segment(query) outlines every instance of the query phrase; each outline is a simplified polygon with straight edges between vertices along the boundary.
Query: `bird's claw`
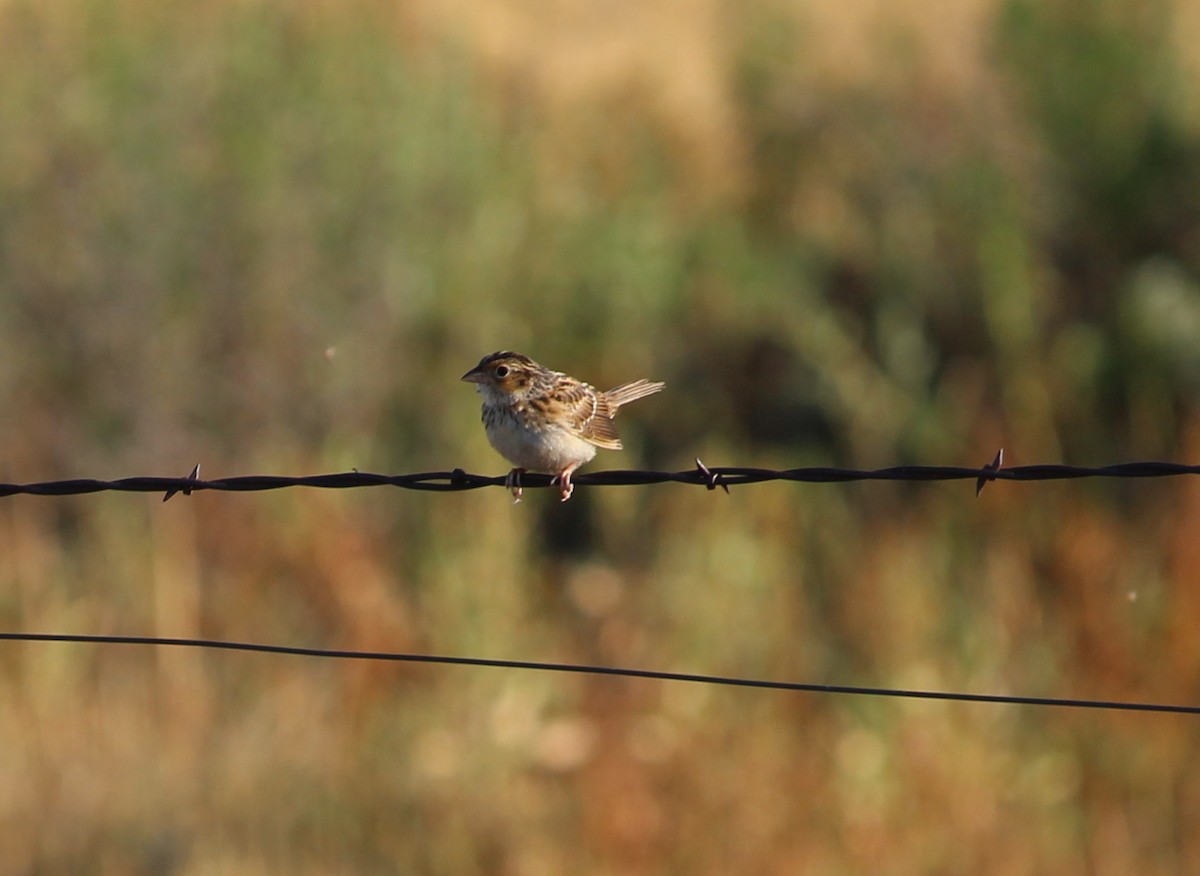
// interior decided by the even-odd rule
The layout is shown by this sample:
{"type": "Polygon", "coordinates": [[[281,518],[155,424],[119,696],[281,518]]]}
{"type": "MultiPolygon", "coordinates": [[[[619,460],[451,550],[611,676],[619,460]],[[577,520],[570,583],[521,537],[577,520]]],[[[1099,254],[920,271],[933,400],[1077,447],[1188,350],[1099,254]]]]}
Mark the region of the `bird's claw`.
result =
{"type": "Polygon", "coordinates": [[[570,498],[573,492],[574,486],[571,480],[572,469],[568,468],[556,475],[552,482],[560,488],[560,501],[565,502],[570,498]]]}
{"type": "Polygon", "coordinates": [[[523,492],[523,488],[521,484],[521,476],[525,470],[521,468],[513,468],[508,474],[506,478],[505,485],[511,491],[514,498],[514,504],[519,504],[522,500],[523,492]]]}

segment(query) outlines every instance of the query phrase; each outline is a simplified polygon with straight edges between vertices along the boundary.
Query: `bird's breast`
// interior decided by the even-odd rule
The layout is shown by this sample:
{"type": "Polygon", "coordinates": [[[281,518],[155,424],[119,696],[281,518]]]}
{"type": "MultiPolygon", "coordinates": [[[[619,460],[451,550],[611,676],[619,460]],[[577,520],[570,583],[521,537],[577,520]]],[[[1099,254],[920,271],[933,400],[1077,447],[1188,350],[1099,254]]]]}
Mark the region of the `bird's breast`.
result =
{"type": "Polygon", "coordinates": [[[567,467],[583,464],[595,457],[596,447],[560,425],[547,421],[540,415],[521,406],[494,406],[484,405],[482,417],[489,442],[499,453],[516,466],[538,472],[556,473],[567,467]]]}

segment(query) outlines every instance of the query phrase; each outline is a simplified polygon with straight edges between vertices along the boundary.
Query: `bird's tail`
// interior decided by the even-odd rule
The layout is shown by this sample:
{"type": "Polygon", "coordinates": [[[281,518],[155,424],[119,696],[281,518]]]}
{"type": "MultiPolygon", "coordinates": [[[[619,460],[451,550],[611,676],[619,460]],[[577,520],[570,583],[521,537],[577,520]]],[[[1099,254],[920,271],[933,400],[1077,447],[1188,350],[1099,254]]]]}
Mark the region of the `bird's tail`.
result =
{"type": "Polygon", "coordinates": [[[644,379],[640,379],[614,388],[605,393],[610,409],[610,415],[614,415],[620,407],[624,405],[644,397],[658,392],[665,387],[665,383],[652,381],[644,379]]]}

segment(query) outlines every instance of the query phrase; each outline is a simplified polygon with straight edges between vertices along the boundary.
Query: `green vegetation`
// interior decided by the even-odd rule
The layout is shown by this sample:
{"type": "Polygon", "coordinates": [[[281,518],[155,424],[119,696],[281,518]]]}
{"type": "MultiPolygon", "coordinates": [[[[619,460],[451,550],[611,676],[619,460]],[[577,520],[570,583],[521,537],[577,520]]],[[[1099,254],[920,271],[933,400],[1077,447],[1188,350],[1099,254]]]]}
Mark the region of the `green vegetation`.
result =
{"type": "MultiPolygon", "coordinates": [[[[509,347],[604,386],[643,376],[667,380],[668,391],[623,413],[627,450],[591,467],[897,463],[983,464],[1003,445],[1012,464],[1200,456],[1200,134],[1196,17],[1184,2],[981,0],[955,4],[631,4],[601,15],[583,3],[526,14],[525,5],[231,0],[187,6],[138,0],[0,2],[0,481],[185,474],[198,459],[205,475],[505,468],[483,439],[475,394],[457,378],[484,353],[509,347]]],[[[910,873],[1183,872],[1200,860],[1200,759],[1189,719],[729,691],[621,680],[165,651],[8,645],[0,655],[0,873],[859,873],[910,873]]],[[[500,490],[448,495],[371,491],[135,496],[0,499],[0,625],[4,630],[197,636],[348,648],[583,662],[820,682],[1175,702],[1193,701],[1200,660],[1200,491],[1177,481],[991,486],[978,501],[968,485],[763,485],[722,494],[678,486],[579,490],[565,507],[537,490],[515,509],[500,490]]]]}

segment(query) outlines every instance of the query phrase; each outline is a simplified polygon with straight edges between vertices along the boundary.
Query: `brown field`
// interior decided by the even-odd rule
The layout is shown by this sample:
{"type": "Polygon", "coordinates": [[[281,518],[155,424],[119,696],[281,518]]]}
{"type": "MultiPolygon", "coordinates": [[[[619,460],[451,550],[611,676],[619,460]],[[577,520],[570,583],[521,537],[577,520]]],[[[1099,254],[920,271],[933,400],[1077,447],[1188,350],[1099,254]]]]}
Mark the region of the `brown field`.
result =
{"type": "MultiPolygon", "coordinates": [[[[511,347],[605,387],[642,376],[668,381],[667,391],[621,413],[626,449],[589,467],[689,469],[698,455],[711,465],[982,465],[1003,445],[1010,464],[1200,459],[1200,13],[1184,0],[922,0],[918,2],[504,2],[1,0],[0,46],[0,482],[184,474],[199,460],[203,476],[504,469],[479,428],[477,396],[457,378],[486,352],[511,347]]],[[[0,655],[0,874],[426,873],[483,874],[1170,874],[1200,870],[1200,725],[1195,717],[773,692],[616,678],[159,648],[2,642],[0,655]]],[[[584,663],[818,683],[1187,704],[1200,703],[1200,481],[993,483],[977,500],[969,483],[762,484],[720,493],[677,485],[578,490],[567,506],[536,489],[516,508],[499,489],[439,495],[386,489],[263,493],[0,498],[0,631],[215,638],[314,647],[584,663]]]]}

